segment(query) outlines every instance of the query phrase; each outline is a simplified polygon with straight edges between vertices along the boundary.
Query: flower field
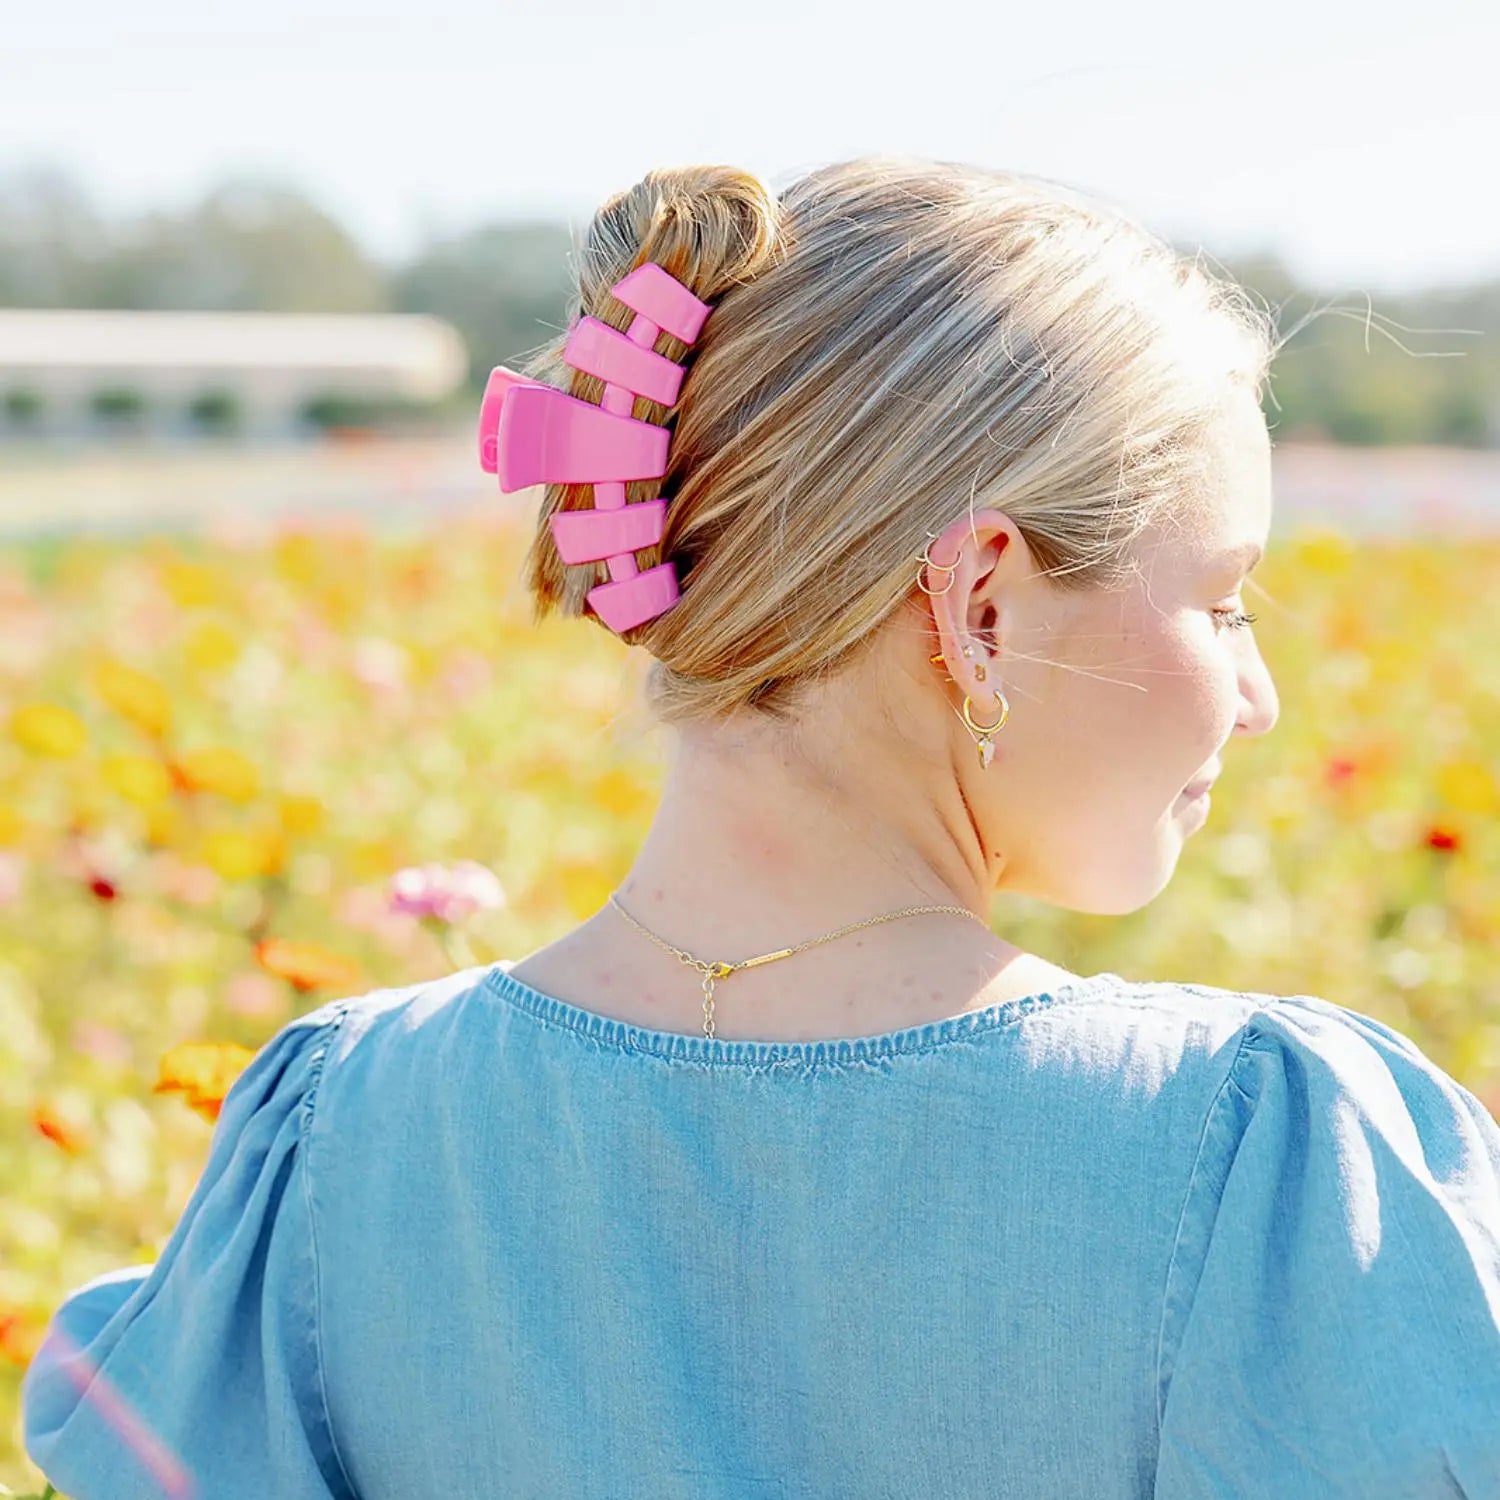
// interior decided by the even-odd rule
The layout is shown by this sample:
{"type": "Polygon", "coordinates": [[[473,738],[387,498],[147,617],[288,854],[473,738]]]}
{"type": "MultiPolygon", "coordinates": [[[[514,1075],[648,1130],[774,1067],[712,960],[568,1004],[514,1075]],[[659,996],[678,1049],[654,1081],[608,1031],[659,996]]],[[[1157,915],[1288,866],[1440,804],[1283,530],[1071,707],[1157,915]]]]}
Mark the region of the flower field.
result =
{"type": "MultiPolygon", "coordinates": [[[[587,621],[532,623],[516,579],[531,515],[457,515],[428,530],[382,531],[359,521],[140,540],[27,542],[0,550],[0,1484],[39,1492],[42,1478],[20,1453],[18,1384],[51,1309],[69,1287],[108,1269],[155,1258],[191,1193],[224,1092],[256,1048],[287,1019],[328,999],[524,953],[594,912],[627,869],[651,816],[663,748],[636,703],[645,657],[587,621]]],[[[1500,539],[1362,544],[1312,532],[1277,538],[1245,597],[1282,700],[1273,734],[1229,744],[1209,826],[1189,840],[1173,883],[1150,907],[1121,920],[997,903],[995,924],[1015,941],[1078,969],[1325,997],[1389,1021],[1500,1113],[1500,629],[1500,539]]]]}

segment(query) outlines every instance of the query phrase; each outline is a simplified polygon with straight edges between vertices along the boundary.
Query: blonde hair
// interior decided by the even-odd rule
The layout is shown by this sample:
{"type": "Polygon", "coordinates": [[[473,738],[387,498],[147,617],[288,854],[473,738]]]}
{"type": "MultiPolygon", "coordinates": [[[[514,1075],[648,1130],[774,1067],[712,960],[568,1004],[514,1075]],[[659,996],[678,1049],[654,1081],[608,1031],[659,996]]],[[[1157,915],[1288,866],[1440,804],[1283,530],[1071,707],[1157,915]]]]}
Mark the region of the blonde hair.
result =
{"type": "MultiPolygon", "coordinates": [[[[673,428],[667,475],[627,485],[627,502],[669,496],[663,541],[636,554],[640,568],[675,560],[682,596],[667,612],[624,634],[653,655],[644,684],[649,709],[668,724],[717,717],[747,706],[784,719],[804,689],[845,665],[902,605],[922,606],[915,560],[926,540],[974,508],[999,507],[1014,521],[1047,577],[1063,589],[1118,588],[1128,575],[1131,543],[1152,520],[1189,515],[1202,488],[1207,436],[1234,381],[1258,393],[1274,352],[1272,321],[1235,282],[1218,279],[1133,222],[1050,181],[962,164],[882,154],[813,170],[778,196],[751,173],[717,164],[654,171],[597,210],[578,255],[579,308],[621,330],[633,317],[608,288],[642,261],[656,261],[714,308],[692,350],[664,332],[653,347],[687,369],[675,408],[637,398],[634,417],[673,428]]],[[[609,576],[604,564],[563,565],[550,535],[549,516],[593,504],[591,485],[547,485],[523,569],[538,621],[550,611],[585,614],[587,590],[609,576]]],[[[604,382],[561,363],[562,337],[525,363],[525,373],[597,403],[604,382]]]]}

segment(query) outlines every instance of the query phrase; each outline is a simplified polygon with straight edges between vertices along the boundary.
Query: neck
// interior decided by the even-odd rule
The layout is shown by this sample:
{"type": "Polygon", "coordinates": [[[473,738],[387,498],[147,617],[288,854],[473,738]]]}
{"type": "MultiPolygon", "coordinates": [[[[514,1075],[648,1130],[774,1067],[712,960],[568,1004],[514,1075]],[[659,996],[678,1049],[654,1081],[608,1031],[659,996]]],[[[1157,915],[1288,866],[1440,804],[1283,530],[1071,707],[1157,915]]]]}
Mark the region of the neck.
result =
{"type": "Polygon", "coordinates": [[[872,754],[839,757],[834,775],[812,753],[789,754],[784,743],[701,731],[684,733],[678,742],[655,821],[618,893],[629,912],[664,939],[699,955],[738,958],[805,941],[850,923],[917,905],[958,905],[980,919],[966,932],[961,915],[934,915],[921,920],[949,924],[944,936],[993,952],[997,941],[986,929],[993,877],[980,856],[981,844],[963,806],[942,808],[872,754]]]}

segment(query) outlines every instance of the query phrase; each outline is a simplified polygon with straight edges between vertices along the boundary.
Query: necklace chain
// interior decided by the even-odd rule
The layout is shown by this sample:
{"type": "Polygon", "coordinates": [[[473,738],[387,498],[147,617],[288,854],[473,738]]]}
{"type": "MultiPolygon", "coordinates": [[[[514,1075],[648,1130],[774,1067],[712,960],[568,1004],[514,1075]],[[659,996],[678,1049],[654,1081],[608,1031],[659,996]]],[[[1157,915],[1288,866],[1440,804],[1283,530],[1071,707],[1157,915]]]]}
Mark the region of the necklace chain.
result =
{"type": "Polygon", "coordinates": [[[918,905],[848,924],[822,936],[794,946],[774,951],[735,963],[700,959],[668,943],[637,920],[611,893],[608,900],[626,919],[653,942],[702,975],[704,1032],[707,1037],[714,1038],[713,995],[715,982],[738,971],[789,956],[864,927],[913,915],[931,912],[948,912],[965,916],[983,926],[988,926],[968,908],[952,904],[918,905]]]}

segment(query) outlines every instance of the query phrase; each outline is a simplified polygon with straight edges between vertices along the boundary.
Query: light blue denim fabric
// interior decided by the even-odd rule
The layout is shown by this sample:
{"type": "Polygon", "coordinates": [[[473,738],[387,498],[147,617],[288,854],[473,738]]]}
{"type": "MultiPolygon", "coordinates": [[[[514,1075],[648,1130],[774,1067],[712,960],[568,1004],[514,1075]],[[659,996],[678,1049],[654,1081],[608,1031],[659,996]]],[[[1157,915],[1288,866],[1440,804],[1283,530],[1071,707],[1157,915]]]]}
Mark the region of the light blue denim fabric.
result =
{"type": "Polygon", "coordinates": [[[799,1043],[712,1039],[636,1028],[524,987],[500,965],[328,1004],[280,1030],[235,1083],[216,1127],[205,1172],[159,1261],[92,1280],[62,1304],[22,1386],[26,1450],[73,1500],[155,1500],[175,1463],[213,1500],[415,1500],[894,1500],[1500,1497],[1500,1129],[1481,1103],[1394,1029],[1332,1003],[1100,974],[1049,993],[877,1037],[799,1043]],[[97,1378],[83,1401],[66,1357],[76,1343],[97,1378]]]}

